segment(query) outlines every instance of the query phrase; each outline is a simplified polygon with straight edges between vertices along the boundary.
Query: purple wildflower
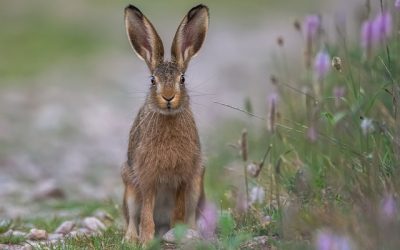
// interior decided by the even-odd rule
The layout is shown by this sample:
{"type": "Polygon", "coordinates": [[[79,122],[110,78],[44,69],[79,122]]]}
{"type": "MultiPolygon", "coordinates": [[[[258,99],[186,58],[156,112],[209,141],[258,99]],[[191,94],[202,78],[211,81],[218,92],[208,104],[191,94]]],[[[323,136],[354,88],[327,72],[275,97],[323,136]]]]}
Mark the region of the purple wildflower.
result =
{"type": "Polygon", "coordinates": [[[319,16],[315,15],[310,15],[305,18],[303,25],[304,29],[304,33],[306,45],[305,54],[305,64],[307,69],[311,68],[314,43],[316,43],[315,39],[316,40],[318,36],[321,24],[321,21],[319,16]]]}
{"type": "Polygon", "coordinates": [[[340,237],[337,237],[336,246],[337,247],[333,249],[344,250],[351,250],[352,247],[351,246],[350,240],[346,237],[342,236],[338,236],[340,237]]]}
{"type": "Polygon", "coordinates": [[[267,99],[268,99],[269,108],[268,125],[268,130],[272,132],[274,132],[276,127],[276,119],[277,107],[277,103],[279,98],[277,93],[274,92],[269,95],[267,99]]]}
{"type": "Polygon", "coordinates": [[[334,237],[330,232],[324,231],[319,231],[316,237],[315,247],[316,245],[316,250],[331,250],[334,241],[334,237]]]}
{"type": "Polygon", "coordinates": [[[383,199],[381,202],[380,208],[380,212],[383,219],[390,220],[394,219],[396,217],[397,211],[397,207],[395,198],[391,194],[387,194],[383,199]]]}
{"type": "Polygon", "coordinates": [[[331,63],[329,54],[325,51],[321,51],[319,52],[318,52],[315,58],[314,67],[315,73],[318,79],[318,80],[322,80],[328,73],[330,69],[331,63]]]}
{"type": "Polygon", "coordinates": [[[394,6],[395,4],[395,8],[399,10],[400,10],[400,0],[396,0],[394,6]]]}
{"type": "Polygon", "coordinates": [[[335,98],[335,105],[337,108],[340,104],[341,98],[343,98],[345,96],[346,92],[346,87],[342,86],[335,86],[333,90],[333,95],[335,98]]]}
{"type": "Polygon", "coordinates": [[[392,17],[390,13],[391,12],[386,11],[382,13],[379,13],[376,17],[373,22],[373,38],[376,43],[382,42],[389,38],[390,38],[392,31],[392,17]]]}
{"type": "Polygon", "coordinates": [[[365,20],[362,26],[361,35],[361,45],[366,52],[366,54],[369,54],[371,52],[373,41],[373,28],[374,24],[372,21],[368,20],[365,20]]]}
{"type": "Polygon", "coordinates": [[[217,225],[218,217],[217,207],[212,203],[210,202],[206,202],[201,210],[201,215],[198,220],[197,223],[199,230],[200,233],[204,239],[211,239],[214,237],[217,225]]]}
{"type": "Polygon", "coordinates": [[[317,15],[310,15],[306,17],[303,25],[306,39],[309,40],[315,39],[317,35],[320,28],[321,22],[320,17],[317,15]]]}
{"type": "Polygon", "coordinates": [[[314,125],[311,125],[308,129],[307,134],[307,138],[312,142],[316,142],[318,138],[318,134],[316,129],[314,125]]]}
{"type": "Polygon", "coordinates": [[[317,234],[315,242],[315,246],[316,250],[350,250],[352,249],[350,239],[344,236],[337,235],[327,230],[322,230],[317,233],[317,234]]]}

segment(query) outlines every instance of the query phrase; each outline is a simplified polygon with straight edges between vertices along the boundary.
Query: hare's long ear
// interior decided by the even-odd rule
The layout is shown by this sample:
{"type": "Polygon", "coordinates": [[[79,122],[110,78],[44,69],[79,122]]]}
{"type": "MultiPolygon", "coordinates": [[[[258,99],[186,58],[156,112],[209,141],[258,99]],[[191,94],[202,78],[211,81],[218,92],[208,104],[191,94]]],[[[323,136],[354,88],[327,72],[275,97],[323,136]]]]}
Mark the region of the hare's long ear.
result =
{"type": "Polygon", "coordinates": [[[191,58],[195,56],[201,47],[205,39],[208,28],[209,18],[209,12],[207,7],[203,5],[198,5],[190,10],[186,16],[183,19],[178,28],[173,41],[171,50],[172,60],[175,61],[182,70],[185,71],[191,58]]]}
{"type": "Polygon", "coordinates": [[[160,38],[155,29],[148,19],[144,16],[140,10],[134,6],[130,5],[125,8],[125,22],[127,34],[132,46],[139,58],[140,58],[146,62],[151,72],[153,72],[155,68],[159,63],[163,61],[164,54],[164,50],[162,42],[160,38]]]}

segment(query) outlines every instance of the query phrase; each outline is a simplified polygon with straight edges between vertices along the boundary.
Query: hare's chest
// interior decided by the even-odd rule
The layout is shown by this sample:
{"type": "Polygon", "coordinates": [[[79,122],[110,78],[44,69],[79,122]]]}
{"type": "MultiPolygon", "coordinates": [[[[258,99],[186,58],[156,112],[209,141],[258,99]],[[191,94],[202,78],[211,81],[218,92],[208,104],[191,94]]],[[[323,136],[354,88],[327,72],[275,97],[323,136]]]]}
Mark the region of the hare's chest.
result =
{"type": "Polygon", "coordinates": [[[183,177],[189,175],[198,164],[199,166],[200,156],[200,149],[196,127],[186,127],[186,128],[178,126],[161,127],[154,128],[153,132],[149,133],[147,137],[143,139],[138,153],[141,163],[140,165],[153,169],[155,174],[166,179],[178,176],[182,176],[183,177]]]}

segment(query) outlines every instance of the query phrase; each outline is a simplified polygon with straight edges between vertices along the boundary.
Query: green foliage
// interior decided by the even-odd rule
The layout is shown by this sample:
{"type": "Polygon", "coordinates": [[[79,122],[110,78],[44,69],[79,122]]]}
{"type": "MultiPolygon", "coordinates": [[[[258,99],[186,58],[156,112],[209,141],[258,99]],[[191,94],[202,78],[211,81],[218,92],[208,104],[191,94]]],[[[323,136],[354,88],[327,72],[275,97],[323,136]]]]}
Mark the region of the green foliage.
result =
{"type": "MultiPolygon", "coordinates": [[[[255,235],[276,235],[279,240],[273,244],[280,249],[310,249],[310,242],[317,229],[327,227],[352,237],[359,247],[372,238],[379,241],[376,236],[389,229],[382,227],[382,204],[387,194],[398,197],[400,190],[400,182],[397,177],[400,172],[400,147],[396,141],[400,138],[399,116],[400,104],[400,49],[398,37],[394,38],[374,49],[371,58],[365,58],[360,47],[340,44],[323,44],[331,56],[341,57],[341,71],[331,68],[329,75],[319,83],[314,79],[312,69],[303,71],[303,75],[296,76],[289,74],[297,65],[278,65],[273,87],[280,97],[281,101],[278,106],[277,129],[273,132],[265,130],[266,115],[260,119],[257,113],[246,122],[238,121],[230,121],[215,133],[231,144],[235,143],[240,136],[240,127],[224,137],[225,131],[239,124],[249,131],[249,147],[250,161],[258,162],[266,145],[272,144],[273,148],[259,176],[249,180],[252,185],[263,187],[266,192],[266,202],[260,205],[253,204],[245,219],[235,218],[236,231],[242,229],[255,235]],[[273,217],[270,224],[263,226],[258,220],[266,215],[273,217]],[[353,228],[361,228],[362,234],[353,228]],[[313,127],[314,135],[309,134],[313,127]],[[345,89],[342,94],[338,89],[345,89]]],[[[228,162],[224,159],[210,158],[211,164],[218,159],[219,168],[214,169],[213,175],[223,175],[222,168],[239,159],[233,150],[228,162]],[[219,169],[219,174],[215,173],[219,169]]],[[[215,200],[221,200],[223,208],[233,208],[236,197],[226,198],[226,192],[220,192],[220,196],[215,200]]],[[[387,249],[392,249],[390,244],[398,243],[397,238],[385,235],[387,249]]],[[[245,100],[243,114],[250,111],[249,104],[253,100],[245,100]]],[[[216,155],[227,157],[222,143],[216,155]]],[[[398,218],[397,202],[394,209],[398,218]]],[[[262,114],[268,114],[267,106],[262,114]]],[[[262,95],[253,98],[266,98],[262,95]]],[[[384,248],[380,245],[375,247],[384,248]]]]}
{"type": "Polygon", "coordinates": [[[18,223],[23,227],[26,227],[24,226],[29,225],[29,227],[27,228],[24,229],[29,230],[29,228],[30,227],[32,227],[46,230],[48,232],[53,232],[65,219],[66,218],[58,217],[47,218],[40,217],[36,217],[38,218],[33,218],[21,221],[21,222],[18,223]]]}
{"type": "Polygon", "coordinates": [[[8,219],[0,219],[0,234],[4,233],[5,232],[10,228],[12,224],[12,220],[8,219]]]}
{"type": "Polygon", "coordinates": [[[50,204],[48,205],[51,209],[58,210],[76,211],[80,216],[90,216],[94,214],[96,210],[100,209],[99,208],[108,213],[113,217],[118,217],[120,213],[120,210],[116,204],[118,204],[118,203],[112,200],[100,201],[92,200],[86,201],[78,200],[76,201],[71,200],[67,201],[63,201],[55,203],[50,204]]]}
{"type": "Polygon", "coordinates": [[[235,221],[231,215],[230,213],[222,213],[219,219],[219,226],[220,232],[222,237],[227,238],[233,234],[236,224],[235,221]]]}
{"type": "Polygon", "coordinates": [[[24,242],[25,241],[25,237],[21,236],[16,236],[10,235],[8,236],[0,236],[0,244],[20,244],[24,242]]]}
{"type": "Polygon", "coordinates": [[[63,61],[68,61],[84,60],[89,55],[104,47],[107,38],[101,38],[99,33],[95,33],[92,28],[86,25],[79,25],[75,22],[71,20],[54,19],[48,15],[37,14],[33,11],[30,16],[28,15],[21,19],[10,21],[6,17],[0,18],[0,20],[9,21],[9,25],[4,26],[0,35],[0,48],[3,58],[0,62],[0,75],[4,78],[18,78],[31,76],[44,71],[50,66],[63,61]]]}
{"type": "Polygon", "coordinates": [[[181,242],[182,239],[185,235],[187,231],[187,226],[183,224],[179,224],[174,227],[174,236],[177,242],[181,242]]]}
{"type": "Polygon", "coordinates": [[[222,249],[238,249],[241,244],[245,241],[249,239],[250,239],[250,234],[241,230],[237,227],[236,222],[233,216],[228,212],[223,212],[220,216],[218,225],[219,233],[220,244],[222,249]]]}
{"type": "MultiPolygon", "coordinates": [[[[67,238],[63,244],[57,244],[50,247],[49,250],[60,250],[87,249],[125,249],[130,250],[141,249],[141,248],[122,241],[123,236],[123,232],[118,228],[114,227],[110,227],[105,231],[103,235],[95,236],[84,236],[71,238],[67,238]]],[[[47,249],[47,247],[43,247],[43,249],[47,249]]]]}

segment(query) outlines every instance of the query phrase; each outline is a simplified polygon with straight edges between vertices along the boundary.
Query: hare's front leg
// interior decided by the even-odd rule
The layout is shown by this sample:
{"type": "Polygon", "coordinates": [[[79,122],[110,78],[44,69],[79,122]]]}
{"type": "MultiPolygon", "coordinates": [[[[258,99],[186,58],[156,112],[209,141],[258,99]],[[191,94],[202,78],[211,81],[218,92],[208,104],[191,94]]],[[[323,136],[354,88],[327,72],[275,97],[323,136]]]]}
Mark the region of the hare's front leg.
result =
{"type": "Polygon", "coordinates": [[[145,244],[152,240],[154,236],[155,228],[154,217],[153,219],[155,200],[155,190],[151,188],[147,188],[149,189],[145,189],[145,194],[142,190],[142,199],[143,197],[140,219],[140,237],[141,243],[145,244]]]}
{"type": "Polygon", "coordinates": [[[187,186],[185,194],[185,217],[184,221],[190,228],[195,229],[196,229],[196,212],[200,198],[203,188],[202,184],[203,186],[202,176],[200,175],[196,175],[193,179],[191,183],[187,186]]]}
{"type": "Polygon", "coordinates": [[[125,240],[129,242],[136,243],[138,240],[137,225],[138,227],[138,219],[140,207],[140,198],[138,193],[134,186],[131,184],[126,184],[124,194],[123,207],[127,225],[125,236],[125,240]]]}
{"type": "Polygon", "coordinates": [[[171,222],[170,224],[171,228],[175,226],[178,223],[184,223],[185,215],[185,210],[186,204],[185,200],[186,192],[186,184],[181,184],[177,189],[175,197],[175,201],[174,210],[173,214],[171,218],[171,222]]]}
{"type": "Polygon", "coordinates": [[[141,202],[140,193],[136,187],[132,183],[132,169],[127,163],[123,163],[121,170],[121,175],[125,187],[123,199],[123,212],[125,217],[126,223],[126,228],[125,239],[126,241],[135,243],[138,239],[138,233],[137,233],[139,217],[141,202]]]}

